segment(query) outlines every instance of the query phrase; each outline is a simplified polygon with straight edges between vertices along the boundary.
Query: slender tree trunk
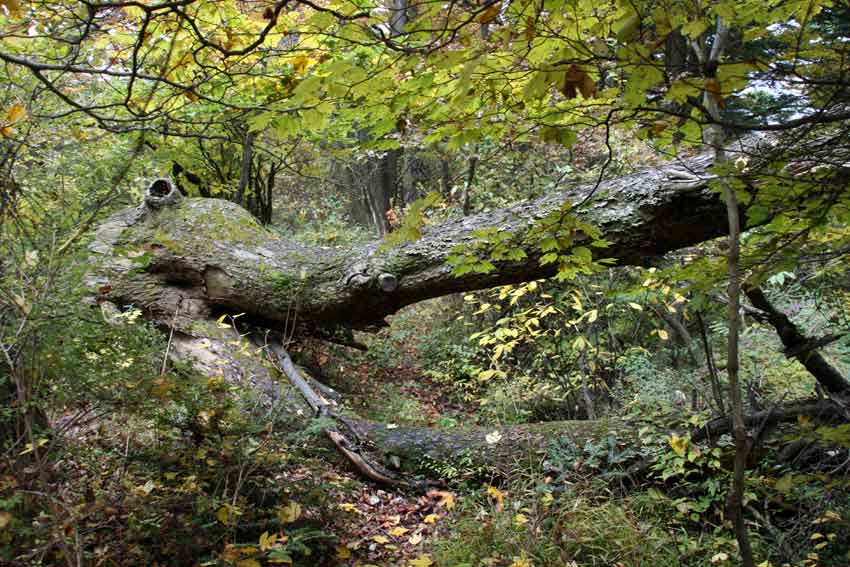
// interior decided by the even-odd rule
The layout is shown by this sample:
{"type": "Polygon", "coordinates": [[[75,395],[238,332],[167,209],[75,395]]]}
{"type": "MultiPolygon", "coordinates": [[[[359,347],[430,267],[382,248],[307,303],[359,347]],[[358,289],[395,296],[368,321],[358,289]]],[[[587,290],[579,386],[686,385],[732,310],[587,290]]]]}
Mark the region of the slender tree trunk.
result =
{"type": "Polygon", "coordinates": [[[237,194],[234,200],[237,204],[243,204],[246,193],[249,189],[251,178],[251,168],[253,160],[253,145],[256,133],[250,132],[245,135],[243,142],[243,151],[240,166],[240,179],[237,194]]]}
{"type": "Polygon", "coordinates": [[[701,313],[698,311],[696,315],[698,325],[706,359],[706,365],[709,375],[712,394],[720,414],[725,414],[726,412],[722,395],[722,390],[720,384],[716,366],[701,313]]]}
{"type": "Polygon", "coordinates": [[[729,496],[727,507],[731,514],[742,558],[742,562],[745,567],[752,567],[754,562],[743,515],[743,503],[747,456],[750,448],[744,417],[743,404],[739,379],[739,318],[741,285],[740,276],[740,215],[737,201],[734,191],[728,183],[724,183],[724,197],[727,208],[729,224],[729,250],[727,255],[729,279],[728,294],[729,299],[728,316],[728,341],[727,370],[733,413],[735,452],[733,480],[733,486],[729,496]]]}
{"type": "MultiPolygon", "coordinates": [[[[735,448],[733,483],[727,499],[727,512],[733,522],[743,567],[754,567],[754,561],[743,514],[743,504],[747,457],[750,449],[744,417],[743,404],[739,379],[739,349],[741,277],[740,268],[740,212],[735,192],[728,179],[720,179],[728,220],[728,250],[727,257],[728,279],[728,321],[727,372],[732,407],[735,448]]],[[[717,94],[706,91],[703,100],[713,122],[705,131],[705,140],[714,150],[715,165],[723,165],[727,160],[723,140],[724,134],[720,123],[722,116],[717,94]]],[[[722,19],[718,17],[715,35],[710,50],[702,45],[695,50],[705,69],[716,69],[720,62],[730,30],[722,19]]],[[[715,79],[712,70],[711,80],[715,79]]]]}
{"type": "Polygon", "coordinates": [[[464,216],[471,214],[471,207],[470,196],[471,188],[475,178],[476,169],[479,161],[479,156],[476,154],[471,155],[468,161],[468,167],[467,176],[463,187],[462,204],[462,208],[464,216]]]}
{"type": "Polygon", "coordinates": [[[447,156],[440,159],[440,188],[442,195],[448,199],[451,191],[451,179],[450,162],[447,156]]]}

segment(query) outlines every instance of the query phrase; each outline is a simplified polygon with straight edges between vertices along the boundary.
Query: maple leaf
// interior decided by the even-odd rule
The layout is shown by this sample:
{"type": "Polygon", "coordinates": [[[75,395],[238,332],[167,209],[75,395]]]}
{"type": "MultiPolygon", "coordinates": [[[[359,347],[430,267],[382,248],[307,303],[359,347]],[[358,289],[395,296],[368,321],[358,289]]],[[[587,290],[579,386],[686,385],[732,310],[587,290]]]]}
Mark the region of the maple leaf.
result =
{"type": "Polygon", "coordinates": [[[596,93],[596,86],[592,78],[582,69],[576,65],[571,65],[565,73],[564,80],[561,91],[567,99],[572,99],[576,98],[577,94],[581,93],[582,97],[586,99],[592,98],[596,93]]]}

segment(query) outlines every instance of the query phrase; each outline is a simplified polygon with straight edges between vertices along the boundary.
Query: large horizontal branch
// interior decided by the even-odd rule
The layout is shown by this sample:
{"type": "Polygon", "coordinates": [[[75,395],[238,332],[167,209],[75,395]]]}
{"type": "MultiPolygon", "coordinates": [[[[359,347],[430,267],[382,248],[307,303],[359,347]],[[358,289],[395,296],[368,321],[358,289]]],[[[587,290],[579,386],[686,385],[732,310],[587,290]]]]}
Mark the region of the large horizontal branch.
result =
{"type": "MultiPolygon", "coordinates": [[[[385,316],[408,304],[448,294],[553,276],[558,266],[540,264],[541,249],[525,239],[541,218],[560,209],[565,202],[586,203],[574,211],[581,220],[599,227],[610,246],[599,251],[622,264],[642,264],[663,253],[725,234],[727,228],[722,203],[710,189],[712,155],[706,154],[593,185],[587,184],[515,206],[458,219],[428,228],[419,240],[392,247],[381,247],[379,243],[353,248],[307,247],[259,225],[248,212],[233,203],[215,199],[180,199],[169,180],[156,181],[143,206],[118,213],[102,225],[91,248],[95,253],[92,280],[104,300],[141,307],[156,316],[170,319],[177,308],[189,321],[218,312],[245,313],[246,318],[272,328],[294,324],[330,328],[340,325],[363,327],[382,323],[385,316]],[[446,260],[458,246],[475,245],[474,231],[491,227],[511,235],[511,242],[527,245],[524,259],[497,261],[492,272],[454,275],[446,260]]],[[[756,142],[729,151],[758,152],[756,142]]]]}
{"type": "Polygon", "coordinates": [[[829,391],[835,393],[850,390],[850,385],[841,373],[833,366],[814,348],[810,348],[811,340],[803,334],[787,315],[776,309],[759,287],[753,287],[745,291],[753,306],[764,314],[768,323],[773,326],[786,349],[786,353],[794,353],[793,356],[829,391]]]}

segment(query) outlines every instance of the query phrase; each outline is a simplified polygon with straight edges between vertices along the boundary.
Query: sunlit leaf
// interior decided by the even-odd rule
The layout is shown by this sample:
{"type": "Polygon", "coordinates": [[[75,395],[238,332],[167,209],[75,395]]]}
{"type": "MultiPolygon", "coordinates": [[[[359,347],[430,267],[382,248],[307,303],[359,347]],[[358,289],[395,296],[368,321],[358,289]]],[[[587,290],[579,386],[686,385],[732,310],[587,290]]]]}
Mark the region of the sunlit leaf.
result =
{"type": "Polygon", "coordinates": [[[281,523],[286,524],[295,522],[301,514],[301,504],[290,500],[285,506],[279,507],[276,510],[277,515],[281,523]]]}
{"type": "Polygon", "coordinates": [[[407,567],[429,567],[433,565],[433,561],[430,555],[424,554],[416,558],[408,560],[407,567]]]}
{"type": "Polygon", "coordinates": [[[688,439],[680,437],[674,433],[669,440],[669,444],[675,453],[681,456],[685,456],[688,445],[688,439]]]}

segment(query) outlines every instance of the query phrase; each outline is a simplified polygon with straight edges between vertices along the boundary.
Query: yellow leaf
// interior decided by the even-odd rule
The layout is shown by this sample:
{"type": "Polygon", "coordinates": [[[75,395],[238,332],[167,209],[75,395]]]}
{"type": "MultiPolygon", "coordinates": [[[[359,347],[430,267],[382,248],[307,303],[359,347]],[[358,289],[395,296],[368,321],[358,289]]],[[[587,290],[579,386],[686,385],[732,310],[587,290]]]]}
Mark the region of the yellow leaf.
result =
{"type": "Polygon", "coordinates": [[[642,306],[638,304],[633,302],[629,302],[628,305],[633,309],[637,311],[642,311],[642,306]]]}
{"type": "Polygon", "coordinates": [[[518,513],[514,517],[514,523],[516,526],[520,526],[524,525],[528,522],[528,518],[523,514],[518,513]]]}
{"type": "Polygon", "coordinates": [[[295,522],[301,514],[301,506],[297,502],[291,501],[285,506],[279,507],[277,510],[277,515],[282,524],[286,524],[295,522]]]}
{"type": "Polygon", "coordinates": [[[658,331],[658,335],[661,339],[665,341],[668,340],[669,336],[666,330],[660,329],[658,331]]]}
{"type": "Polygon", "coordinates": [[[46,438],[41,438],[37,442],[33,443],[29,443],[25,445],[25,449],[18,455],[24,455],[34,451],[37,448],[43,447],[50,441],[46,438]]]}
{"type": "Polygon", "coordinates": [[[251,559],[244,559],[237,562],[236,565],[238,567],[263,567],[257,560],[251,559]]]}
{"type": "Polygon", "coordinates": [[[669,444],[676,454],[683,456],[685,455],[688,444],[688,440],[685,438],[680,438],[678,435],[674,434],[669,441],[669,444]]]}
{"type": "Polygon", "coordinates": [[[513,561],[509,567],[532,567],[530,560],[526,557],[514,557],[513,561]]]}
{"type": "Polygon", "coordinates": [[[412,545],[418,545],[423,539],[422,535],[420,534],[414,534],[408,538],[408,542],[412,545]]]}
{"type": "Polygon", "coordinates": [[[27,112],[25,108],[21,105],[16,103],[11,106],[7,114],[6,119],[7,125],[10,126],[15,124],[27,117],[27,112]]]}
{"type": "Polygon", "coordinates": [[[490,485],[487,489],[488,496],[496,500],[500,506],[503,503],[504,495],[498,488],[491,486],[490,485]]]}
{"type": "Polygon", "coordinates": [[[377,543],[383,545],[388,543],[389,539],[382,535],[374,535],[371,539],[377,543]]]}
{"type": "Polygon", "coordinates": [[[414,559],[408,560],[408,567],[429,567],[434,564],[429,554],[424,554],[414,559]]]}
{"type": "Polygon", "coordinates": [[[352,555],[350,549],[345,546],[336,546],[336,559],[341,560],[349,559],[352,555]]]}
{"type": "Polygon", "coordinates": [[[347,512],[352,513],[357,511],[357,509],[355,505],[351,503],[345,503],[341,506],[343,510],[347,512]]]}
{"type": "Polygon", "coordinates": [[[0,512],[0,529],[5,529],[10,523],[12,519],[12,514],[6,511],[2,511],[4,512],[0,512]]]}
{"type": "Polygon", "coordinates": [[[217,518],[223,525],[228,525],[230,517],[230,511],[229,506],[225,505],[220,507],[216,513],[217,518]]]}
{"type": "Polygon", "coordinates": [[[793,487],[793,474],[786,474],[776,482],[775,486],[776,490],[782,493],[787,493],[791,491],[793,487]]]}
{"type": "Polygon", "coordinates": [[[428,514],[424,519],[424,523],[430,524],[434,524],[438,521],[439,517],[438,515],[434,514],[428,514]]]}
{"type": "Polygon", "coordinates": [[[277,544],[278,538],[278,534],[274,534],[270,535],[266,530],[261,536],[259,542],[261,551],[266,551],[273,548],[277,544]]]}
{"type": "Polygon", "coordinates": [[[440,497],[439,505],[443,506],[447,509],[452,509],[455,504],[454,496],[451,492],[443,491],[436,492],[440,497]]]}
{"type": "Polygon", "coordinates": [[[391,529],[389,533],[393,536],[398,537],[405,535],[409,530],[409,529],[400,526],[394,527],[396,528],[391,529]]]}
{"type": "Polygon", "coordinates": [[[12,128],[8,127],[3,127],[1,128],[0,129],[0,134],[4,137],[8,138],[12,136],[13,132],[12,128]]]}
{"type": "Polygon", "coordinates": [[[296,57],[292,60],[293,69],[298,73],[302,73],[306,71],[311,66],[316,63],[316,59],[314,59],[305,55],[300,56],[296,57]]]}
{"type": "Polygon", "coordinates": [[[548,506],[554,501],[554,497],[551,493],[547,492],[541,496],[541,502],[544,506],[548,506]]]}
{"type": "Polygon", "coordinates": [[[820,517],[813,522],[815,524],[819,524],[833,522],[841,521],[841,516],[837,513],[833,511],[827,511],[820,517]]]}

